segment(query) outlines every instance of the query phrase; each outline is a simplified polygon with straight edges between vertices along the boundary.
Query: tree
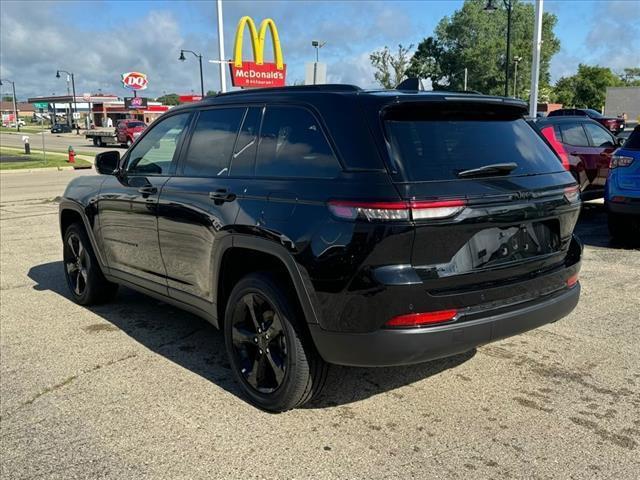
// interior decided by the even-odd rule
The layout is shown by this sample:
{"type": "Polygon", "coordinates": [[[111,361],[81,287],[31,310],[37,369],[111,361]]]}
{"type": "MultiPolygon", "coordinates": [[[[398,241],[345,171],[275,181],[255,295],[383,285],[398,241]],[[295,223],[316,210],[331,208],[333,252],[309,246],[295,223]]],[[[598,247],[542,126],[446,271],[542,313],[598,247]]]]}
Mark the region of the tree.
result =
{"type": "Polygon", "coordinates": [[[631,67],[629,68],[624,68],[623,71],[624,73],[618,75],[626,87],[627,86],[640,86],[640,67],[631,67]]]}
{"type": "Polygon", "coordinates": [[[161,102],[165,105],[177,105],[180,103],[179,100],[179,95],[175,93],[169,93],[171,94],[166,94],[160,97],[156,98],[156,101],[161,102]]]}
{"type": "Polygon", "coordinates": [[[13,102],[13,96],[11,95],[6,95],[2,97],[2,101],[5,102],[13,102]]]}
{"type": "Polygon", "coordinates": [[[215,96],[219,93],[218,92],[213,90],[208,90],[205,95],[206,97],[215,96]]]}
{"type": "Polygon", "coordinates": [[[409,53],[413,46],[404,47],[402,44],[399,44],[397,54],[394,56],[386,45],[382,50],[375,51],[370,54],[370,60],[376,71],[374,75],[375,80],[384,88],[389,89],[393,89],[406,77],[405,73],[409,65],[409,53]]]}
{"type": "Polygon", "coordinates": [[[555,101],[571,107],[601,109],[605,102],[606,92],[606,87],[623,86],[624,82],[607,67],[591,66],[580,64],[578,67],[578,71],[575,75],[567,77],[563,77],[558,80],[554,88],[554,94],[555,101]]]}
{"type": "MultiPolygon", "coordinates": [[[[464,88],[464,68],[468,70],[468,88],[487,94],[503,95],[504,91],[504,72],[506,57],[506,42],[507,14],[501,2],[493,2],[499,9],[494,12],[485,12],[486,0],[466,0],[461,9],[454,12],[451,17],[444,17],[438,24],[432,37],[425,38],[418,46],[411,60],[407,75],[413,77],[430,78],[434,89],[460,90],[464,88]]],[[[513,58],[518,56],[523,58],[518,65],[517,97],[524,97],[529,88],[528,80],[531,75],[531,49],[534,25],[534,6],[530,3],[523,3],[519,0],[513,0],[512,16],[510,66],[511,71],[509,93],[513,94],[514,70],[513,58]]],[[[540,82],[541,87],[549,85],[550,78],[549,69],[551,57],[560,50],[560,43],[553,31],[557,19],[555,15],[545,12],[543,16],[542,34],[543,42],[541,51],[540,82]]]]}

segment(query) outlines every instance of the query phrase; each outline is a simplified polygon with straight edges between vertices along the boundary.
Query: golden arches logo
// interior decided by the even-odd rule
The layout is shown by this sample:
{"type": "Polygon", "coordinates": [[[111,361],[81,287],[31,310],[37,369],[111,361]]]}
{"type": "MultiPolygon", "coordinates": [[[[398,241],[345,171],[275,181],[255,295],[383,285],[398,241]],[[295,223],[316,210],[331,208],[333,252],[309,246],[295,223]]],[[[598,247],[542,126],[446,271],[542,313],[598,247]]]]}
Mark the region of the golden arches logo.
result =
{"type": "Polygon", "coordinates": [[[243,62],[242,58],[243,42],[243,38],[245,26],[248,26],[251,38],[254,60],[256,65],[264,65],[264,51],[267,29],[271,31],[272,42],[276,66],[278,70],[284,70],[284,62],[278,32],[274,21],[269,18],[265,19],[261,22],[259,32],[252,18],[248,16],[243,16],[239,21],[236,32],[234,50],[234,67],[242,67],[243,62]]]}

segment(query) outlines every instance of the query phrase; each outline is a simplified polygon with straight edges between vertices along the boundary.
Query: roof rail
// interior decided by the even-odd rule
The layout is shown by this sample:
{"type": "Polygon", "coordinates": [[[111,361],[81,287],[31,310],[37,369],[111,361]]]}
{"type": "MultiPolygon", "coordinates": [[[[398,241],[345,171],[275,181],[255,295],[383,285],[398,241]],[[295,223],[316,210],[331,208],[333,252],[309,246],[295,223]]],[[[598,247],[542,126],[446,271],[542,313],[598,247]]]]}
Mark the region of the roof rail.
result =
{"type": "Polygon", "coordinates": [[[216,97],[220,96],[237,95],[256,93],[277,92],[283,93],[284,92],[356,92],[361,91],[360,87],[354,85],[344,84],[320,84],[318,85],[298,85],[281,87],[261,88],[254,88],[242,90],[236,90],[223,93],[218,93],[216,97]]]}

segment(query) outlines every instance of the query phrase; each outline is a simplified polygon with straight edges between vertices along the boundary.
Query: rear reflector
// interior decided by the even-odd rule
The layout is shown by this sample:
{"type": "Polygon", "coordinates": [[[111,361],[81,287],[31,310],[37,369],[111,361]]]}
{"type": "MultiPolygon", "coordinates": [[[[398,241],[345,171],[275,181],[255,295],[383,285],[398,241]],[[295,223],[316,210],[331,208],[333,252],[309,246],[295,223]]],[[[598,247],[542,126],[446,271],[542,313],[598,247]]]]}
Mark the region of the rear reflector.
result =
{"type": "Polygon", "coordinates": [[[453,320],[457,314],[457,310],[453,309],[451,310],[446,310],[433,312],[408,314],[397,316],[385,323],[385,326],[390,327],[416,327],[446,322],[453,320]]]}
{"type": "Polygon", "coordinates": [[[580,190],[578,186],[571,186],[573,187],[568,187],[564,189],[564,196],[566,200],[570,203],[575,203],[580,201],[580,190]]]}
{"type": "Polygon", "coordinates": [[[570,288],[574,286],[578,281],[578,274],[576,273],[568,278],[566,282],[567,286],[568,287],[570,288]]]}
{"type": "Polygon", "coordinates": [[[359,218],[371,221],[376,220],[418,220],[447,218],[455,215],[465,208],[466,200],[441,200],[438,201],[381,202],[339,201],[330,201],[328,205],[331,213],[340,218],[352,220],[359,218]]]}

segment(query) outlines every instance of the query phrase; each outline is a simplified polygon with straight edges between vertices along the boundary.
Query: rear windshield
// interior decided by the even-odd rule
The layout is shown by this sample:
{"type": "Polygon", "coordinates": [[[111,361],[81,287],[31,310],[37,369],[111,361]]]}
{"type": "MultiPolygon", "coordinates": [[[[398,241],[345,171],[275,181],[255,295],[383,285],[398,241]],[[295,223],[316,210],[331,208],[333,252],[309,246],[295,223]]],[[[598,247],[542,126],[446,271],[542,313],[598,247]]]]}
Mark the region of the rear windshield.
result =
{"type": "Polygon", "coordinates": [[[387,118],[385,123],[392,151],[392,156],[404,181],[418,181],[449,180],[458,178],[457,174],[462,171],[499,163],[516,163],[517,167],[507,175],[511,176],[526,175],[563,171],[561,162],[528,123],[523,118],[497,119],[477,119],[471,120],[458,118],[442,119],[398,119],[396,114],[393,119],[387,118]]]}
{"type": "Polygon", "coordinates": [[[145,123],[141,122],[128,122],[127,125],[128,128],[145,127],[145,123]]]}
{"type": "Polygon", "coordinates": [[[585,110],[589,115],[590,117],[595,118],[604,118],[602,114],[599,112],[595,110],[591,109],[587,109],[585,110]]]}
{"type": "Polygon", "coordinates": [[[623,148],[630,150],[640,150],[640,127],[636,127],[630,135],[624,144],[623,148]]]}

